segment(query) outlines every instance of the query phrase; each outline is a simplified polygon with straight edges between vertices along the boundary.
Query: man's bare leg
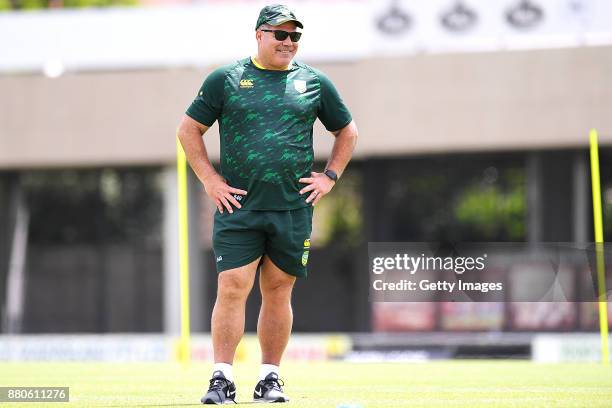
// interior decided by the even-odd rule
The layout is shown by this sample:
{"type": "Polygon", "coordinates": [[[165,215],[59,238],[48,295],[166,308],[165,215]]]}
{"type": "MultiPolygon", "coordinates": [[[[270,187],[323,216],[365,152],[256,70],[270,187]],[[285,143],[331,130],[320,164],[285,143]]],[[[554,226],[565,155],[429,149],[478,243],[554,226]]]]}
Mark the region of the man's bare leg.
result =
{"type": "Polygon", "coordinates": [[[201,400],[202,404],[222,404],[230,400],[235,402],[236,394],[236,387],[233,381],[232,364],[237,346],[244,332],[245,318],[245,308],[246,300],[252,288],[260,257],[249,264],[242,267],[224,271],[218,274],[218,288],[216,301],[213,310],[211,322],[211,329],[215,363],[212,376],[208,390],[201,400]]]}
{"type": "Polygon", "coordinates": [[[218,275],[218,288],[216,301],[212,312],[211,329],[215,363],[223,363],[232,364],[237,346],[244,332],[245,320],[245,310],[246,300],[252,288],[260,257],[254,261],[242,267],[224,271],[218,275]]]}
{"type": "Polygon", "coordinates": [[[262,296],[262,303],[260,311],[257,330],[262,352],[262,363],[258,382],[254,391],[254,401],[259,402],[288,402],[289,398],[284,394],[279,377],[279,365],[284,351],[287,345],[291,331],[293,318],[291,303],[291,294],[296,278],[284,272],[272,263],[269,257],[264,256],[259,282],[262,296]]]}
{"type": "Polygon", "coordinates": [[[291,305],[291,294],[296,278],[282,271],[265,255],[259,280],[262,297],[262,302],[258,322],[257,331],[262,352],[262,363],[278,366],[288,342],[291,332],[293,317],[291,305]]]}

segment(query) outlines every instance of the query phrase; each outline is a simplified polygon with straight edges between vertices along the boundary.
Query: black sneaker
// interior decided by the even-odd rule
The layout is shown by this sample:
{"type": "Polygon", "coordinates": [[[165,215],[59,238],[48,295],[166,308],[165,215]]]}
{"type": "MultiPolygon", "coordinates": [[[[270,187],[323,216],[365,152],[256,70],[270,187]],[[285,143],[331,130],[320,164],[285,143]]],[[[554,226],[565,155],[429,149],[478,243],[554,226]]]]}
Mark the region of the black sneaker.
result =
{"type": "Polygon", "coordinates": [[[215,371],[211,380],[208,391],[201,399],[202,404],[222,404],[232,402],[236,403],[235,399],[236,395],[236,388],[235,384],[227,379],[221,371],[215,371]]]}
{"type": "Polygon", "coordinates": [[[255,402],[263,402],[267,403],[282,402],[288,402],[289,398],[284,393],[282,387],[284,385],[283,381],[279,379],[276,373],[272,372],[266,376],[264,380],[258,382],[255,388],[253,396],[255,402]]]}

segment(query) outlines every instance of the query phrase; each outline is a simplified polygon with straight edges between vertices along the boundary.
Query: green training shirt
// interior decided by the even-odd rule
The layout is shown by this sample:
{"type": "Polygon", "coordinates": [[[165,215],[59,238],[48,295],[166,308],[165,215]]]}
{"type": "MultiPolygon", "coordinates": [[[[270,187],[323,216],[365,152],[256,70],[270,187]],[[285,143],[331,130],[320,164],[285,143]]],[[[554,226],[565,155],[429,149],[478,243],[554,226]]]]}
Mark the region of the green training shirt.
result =
{"type": "Polygon", "coordinates": [[[348,110],[331,81],[321,72],[303,63],[295,62],[285,71],[266,70],[256,66],[249,57],[232,64],[216,69],[205,80],[198,94],[185,114],[208,127],[219,119],[220,139],[221,173],[230,186],[246,190],[249,194],[239,199],[244,210],[288,210],[310,206],[305,201],[309,194],[300,195],[298,191],[306,185],[298,182],[301,177],[310,177],[313,163],[313,123],[318,118],[329,131],[336,131],[348,125],[352,119],[348,110]]]}

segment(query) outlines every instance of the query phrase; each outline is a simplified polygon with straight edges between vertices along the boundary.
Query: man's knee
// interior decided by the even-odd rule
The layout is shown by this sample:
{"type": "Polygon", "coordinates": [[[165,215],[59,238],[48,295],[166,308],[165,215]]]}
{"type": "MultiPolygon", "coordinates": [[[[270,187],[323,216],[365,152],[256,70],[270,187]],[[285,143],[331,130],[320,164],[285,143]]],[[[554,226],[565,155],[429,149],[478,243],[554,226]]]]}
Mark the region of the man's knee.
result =
{"type": "Polygon", "coordinates": [[[297,278],[289,275],[285,276],[272,278],[268,277],[267,278],[261,277],[260,287],[261,289],[262,298],[266,300],[290,300],[292,289],[297,278]]]}
{"type": "Polygon", "coordinates": [[[252,286],[252,282],[248,274],[235,273],[235,271],[224,271],[219,274],[218,279],[218,290],[217,297],[226,300],[243,300],[247,298],[252,286]]]}

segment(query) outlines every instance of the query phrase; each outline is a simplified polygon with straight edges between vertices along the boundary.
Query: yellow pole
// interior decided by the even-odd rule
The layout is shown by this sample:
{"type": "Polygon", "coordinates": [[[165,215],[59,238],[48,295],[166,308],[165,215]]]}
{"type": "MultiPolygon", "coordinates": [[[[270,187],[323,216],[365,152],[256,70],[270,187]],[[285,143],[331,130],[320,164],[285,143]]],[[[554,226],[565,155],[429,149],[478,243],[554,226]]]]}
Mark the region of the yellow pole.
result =
{"type": "Polygon", "coordinates": [[[188,237],[188,202],[187,179],[187,163],[185,153],[177,137],[177,171],[178,193],[179,240],[180,283],[180,303],[181,325],[181,335],[179,345],[179,361],[185,365],[189,364],[191,358],[190,335],[189,292],[189,260],[188,237]]]}
{"type": "Polygon", "coordinates": [[[605,267],[603,247],[604,245],[603,233],[602,210],[600,184],[600,170],[598,154],[598,135],[596,129],[590,130],[590,145],[591,167],[594,220],[596,254],[597,270],[599,315],[602,355],[602,361],[604,365],[609,365],[608,327],[607,306],[605,279],[605,267]]]}

